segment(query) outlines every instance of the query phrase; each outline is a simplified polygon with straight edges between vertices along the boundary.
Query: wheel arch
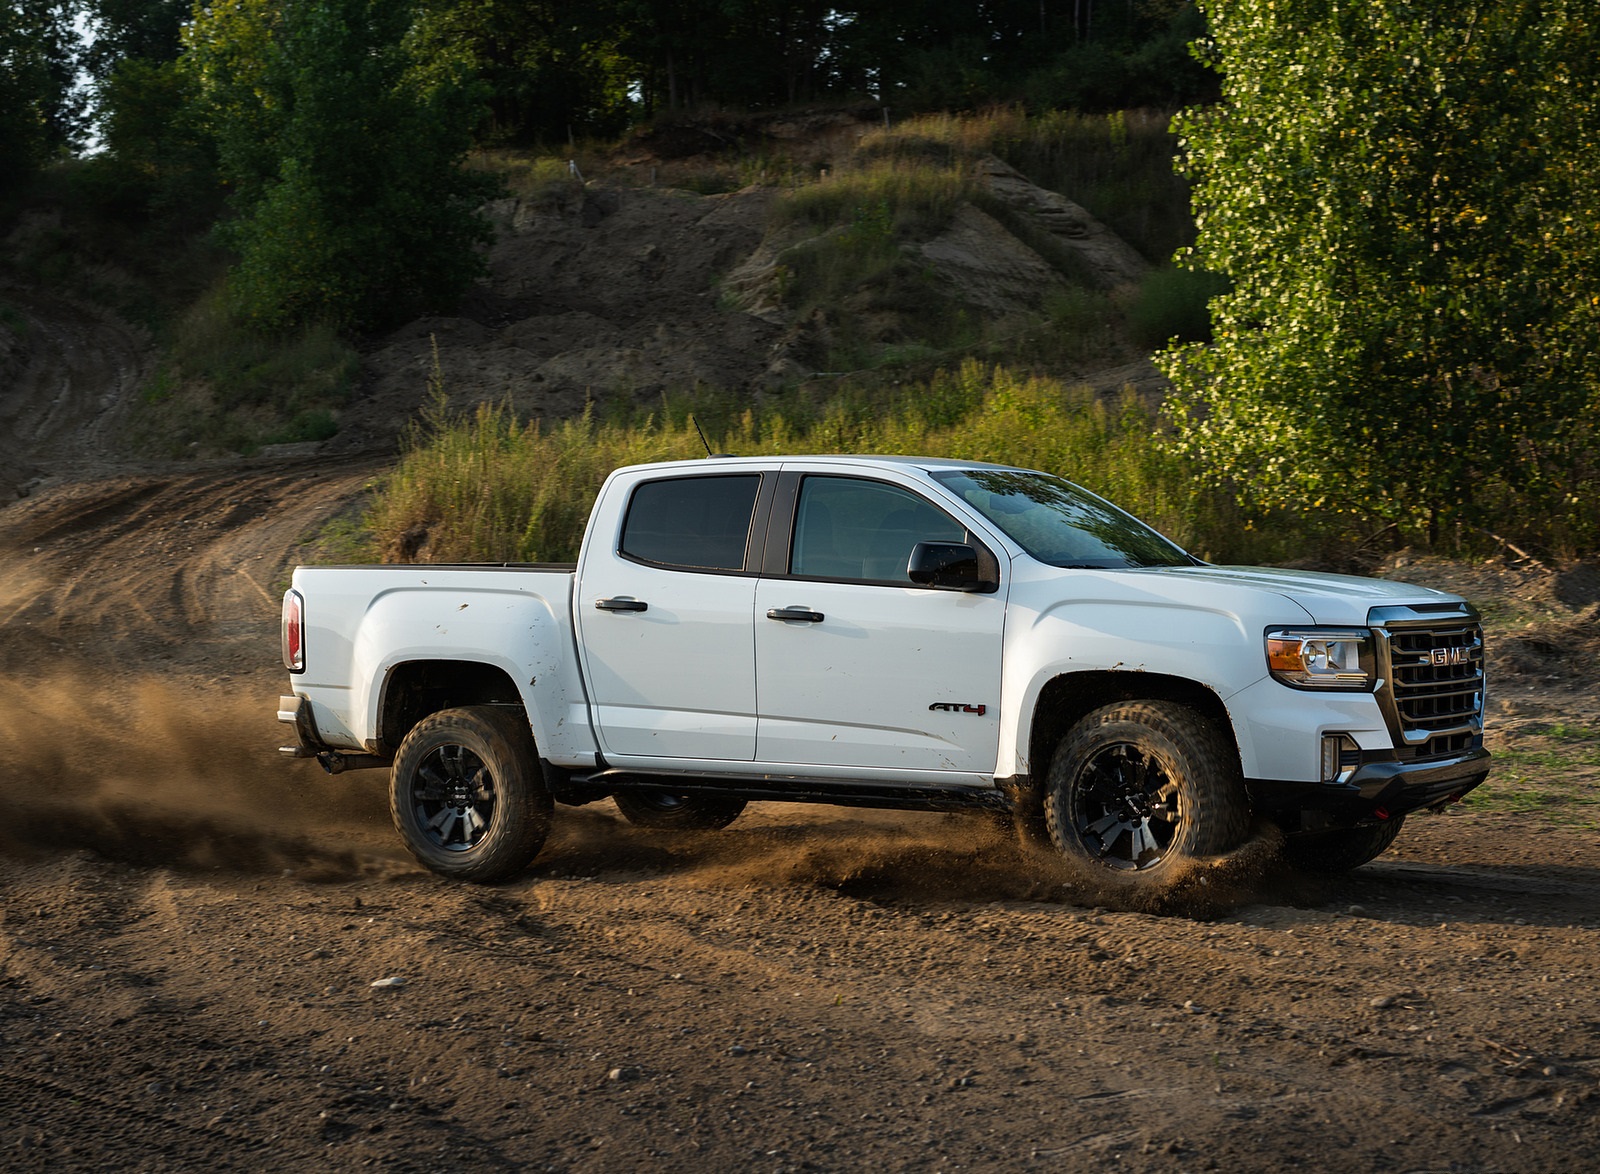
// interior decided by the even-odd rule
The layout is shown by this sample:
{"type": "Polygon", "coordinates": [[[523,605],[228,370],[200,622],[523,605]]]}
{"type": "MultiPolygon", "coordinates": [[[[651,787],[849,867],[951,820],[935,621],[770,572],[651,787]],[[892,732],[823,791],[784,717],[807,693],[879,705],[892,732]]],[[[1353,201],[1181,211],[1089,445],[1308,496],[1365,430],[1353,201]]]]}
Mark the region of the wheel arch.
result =
{"type": "Polygon", "coordinates": [[[499,665],[473,660],[426,659],[398,662],[386,672],[379,695],[375,728],[378,752],[392,756],[411,729],[422,719],[441,710],[478,705],[490,705],[516,709],[526,723],[528,714],[523,697],[508,671],[499,665]]]}
{"type": "Polygon", "coordinates": [[[1062,736],[1085,715],[1107,704],[1138,701],[1163,701],[1185,705],[1201,714],[1223,734],[1237,759],[1239,746],[1227,708],[1217,694],[1207,686],[1185,678],[1156,673],[1125,671],[1089,671],[1057,675],[1043,686],[1033,709],[1027,743],[1031,778],[1042,781],[1062,736]]]}

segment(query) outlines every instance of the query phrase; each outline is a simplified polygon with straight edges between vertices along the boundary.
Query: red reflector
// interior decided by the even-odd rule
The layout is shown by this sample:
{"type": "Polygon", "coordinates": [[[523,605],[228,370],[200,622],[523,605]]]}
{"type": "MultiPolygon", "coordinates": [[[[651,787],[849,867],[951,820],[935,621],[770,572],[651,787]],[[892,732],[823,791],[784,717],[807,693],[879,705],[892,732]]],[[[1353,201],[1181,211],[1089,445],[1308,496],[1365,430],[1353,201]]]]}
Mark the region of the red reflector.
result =
{"type": "Polygon", "coordinates": [[[1375,817],[1381,820],[1387,820],[1390,818],[1390,814],[1386,808],[1380,807],[1375,809],[1373,813],[1375,817]]]}

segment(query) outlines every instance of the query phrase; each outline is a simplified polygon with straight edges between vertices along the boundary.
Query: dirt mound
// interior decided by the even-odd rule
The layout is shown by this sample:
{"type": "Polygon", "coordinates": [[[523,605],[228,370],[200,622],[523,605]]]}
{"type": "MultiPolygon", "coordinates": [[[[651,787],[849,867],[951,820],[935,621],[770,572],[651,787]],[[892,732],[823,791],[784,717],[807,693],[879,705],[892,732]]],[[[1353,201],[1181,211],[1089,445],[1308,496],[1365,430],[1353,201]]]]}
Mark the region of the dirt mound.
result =
{"type": "MultiPolygon", "coordinates": [[[[414,322],[378,341],[365,358],[366,388],[345,413],[344,445],[392,436],[415,415],[435,366],[449,395],[458,402],[506,401],[527,417],[561,418],[616,396],[647,404],[665,392],[704,384],[752,397],[810,375],[827,351],[825,324],[796,320],[783,299],[784,256],[820,235],[801,226],[770,228],[773,187],[752,186],[720,196],[575,178],[527,197],[503,199],[490,207],[498,235],[489,255],[490,275],[468,299],[460,315],[414,322]]],[[[1109,291],[1126,290],[1149,270],[1139,255],[1074,202],[1034,185],[992,156],[976,163],[977,177],[1030,231],[1034,244],[974,205],[961,206],[948,226],[930,240],[903,244],[910,265],[952,306],[990,324],[1038,322],[1051,295],[1080,282],[1109,291]],[[1059,256],[1069,257],[1076,277],[1064,276],[1059,256]],[[1049,241],[1055,262],[1040,253],[1049,241]]],[[[850,150],[862,124],[848,112],[828,112],[801,119],[773,119],[725,133],[730,144],[760,133],[850,150]]],[[[700,123],[659,130],[615,166],[639,170],[670,146],[658,140],[677,132],[717,141],[717,125],[700,123]]],[[[1114,373],[1116,379],[1145,385],[1161,381],[1146,361],[1114,373]]],[[[897,339],[900,327],[891,307],[880,332],[885,340],[897,339]]]]}
{"type": "Polygon", "coordinates": [[[116,449],[117,428],[151,365],[153,354],[149,339],[107,310],[37,289],[8,283],[0,285],[0,376],[6,391],[0,398],[0,502],[8,501],[52,470],[83,472],[108,458],[116,449]]]}
{"type": "Polygon", "coordinates": [[[493,208],[500,234],[489,256],[491,273],[458,317],[418,321],[382,339],[365,359],[370,381],[362,399],[347,413],[355,428],[393,435],[422,404],[435,360],[447,391],[456,402],[509,401],[523,416],[553,418],[575,415],[590,401],[621,395],[646,404],[668,390],[709,384],[751,394],[794,375],[780,352],[782,329],[719,303],[717,281],[760,241],[772,192],[759,189],[710,198],[656,189],[589,187],[570,188],[562,197],[503,201],[493,208]]]}
{"type": "Polygon", "coordinates": [[[65,658],[87,657],[106,664],[224,667],[258,663],[271,645],[286,574],[320,524],[356,499],[379,466],[369,461],[331,465],[325,461],[264,458],[257,461],[73,481],[58,479],[0,511],[0,671],[21,671],[65,658]]]}

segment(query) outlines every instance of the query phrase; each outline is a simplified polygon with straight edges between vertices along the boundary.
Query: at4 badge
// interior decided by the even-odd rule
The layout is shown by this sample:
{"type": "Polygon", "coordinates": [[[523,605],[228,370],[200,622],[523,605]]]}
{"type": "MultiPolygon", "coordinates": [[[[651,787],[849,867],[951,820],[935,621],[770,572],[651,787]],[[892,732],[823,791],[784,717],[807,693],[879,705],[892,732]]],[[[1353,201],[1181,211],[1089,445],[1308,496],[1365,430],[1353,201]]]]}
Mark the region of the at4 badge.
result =
{"type": "Polygon", "coordinates": [[[987,706],[983,704],[957,703],[950,702],[937,702],[929,705],[929,711],[935,711],[972,714],[981,716],[987,713],[987,706]]]}

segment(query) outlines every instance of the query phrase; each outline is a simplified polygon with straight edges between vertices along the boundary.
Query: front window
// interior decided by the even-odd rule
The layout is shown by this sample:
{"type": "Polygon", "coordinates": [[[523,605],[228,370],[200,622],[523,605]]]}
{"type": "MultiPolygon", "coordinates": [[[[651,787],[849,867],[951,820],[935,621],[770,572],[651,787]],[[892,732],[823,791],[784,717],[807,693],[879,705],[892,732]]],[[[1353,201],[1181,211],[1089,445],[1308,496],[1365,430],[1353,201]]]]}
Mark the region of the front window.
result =
{"type": "Polygon", "coordinates": [[[1064,479],[1043,473],[1004,469],[963,469],[934,472],[934,478],[988,519],[1037,560],[1058,567],[1105,569],[1194,565],[1196,561],[1175,544],[1115,506],[1064,479]]]}
{"type": "Polygon", "coordinates": [[[917,542],[966,543],[966,528],[924,499],[904,489],[885,483],[849,477],[807,476],[802,485],[797,509],[790,572],[798,576],[909,584],[908,561],[917,542]]]}

